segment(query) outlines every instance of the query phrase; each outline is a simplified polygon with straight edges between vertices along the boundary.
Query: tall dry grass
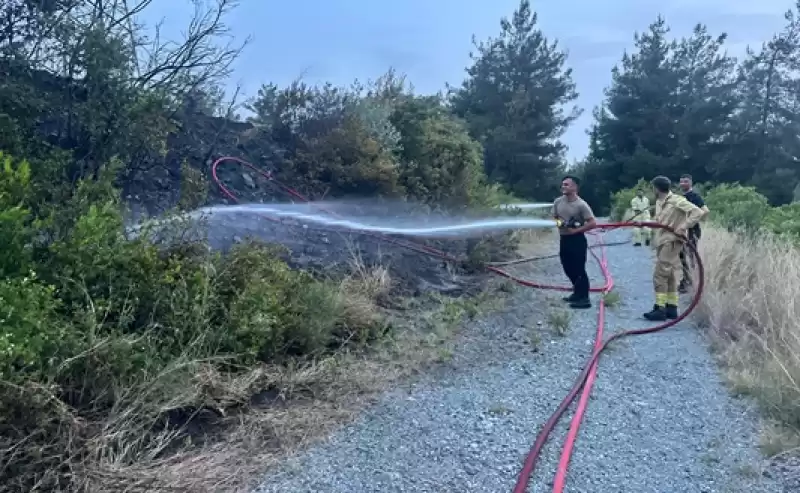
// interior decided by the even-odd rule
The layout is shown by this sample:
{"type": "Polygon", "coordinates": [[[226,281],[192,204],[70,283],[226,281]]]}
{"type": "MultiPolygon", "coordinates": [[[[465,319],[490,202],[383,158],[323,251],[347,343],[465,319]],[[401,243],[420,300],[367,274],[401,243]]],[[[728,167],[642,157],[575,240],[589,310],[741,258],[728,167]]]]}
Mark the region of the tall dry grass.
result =
{"type": "Polygon", "coordinates": [[[762,443],[767,453],[775,453],[799,447],[800,413],[800,249],[789,241],[769,235],[743,235],[729,232],[709,225],[705,227],[700,250],[706,270],[706,287],[696,314],[702,324],[707,327],[726,371],[727,378],[734,391],[754,397],[772,423],[764,433],[762,443]]]}

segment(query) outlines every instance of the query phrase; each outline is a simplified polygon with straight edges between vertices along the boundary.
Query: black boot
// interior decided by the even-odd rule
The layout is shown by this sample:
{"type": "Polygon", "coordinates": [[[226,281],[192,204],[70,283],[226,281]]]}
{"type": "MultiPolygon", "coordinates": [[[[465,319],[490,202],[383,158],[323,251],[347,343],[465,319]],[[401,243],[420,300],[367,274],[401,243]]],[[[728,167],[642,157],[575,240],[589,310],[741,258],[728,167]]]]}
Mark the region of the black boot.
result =
{"type": "Polygon", "coordinates": [[[667,313],[665,308],[654,304],[652,311],[643,314],[644,318],[651,321],[667,321],[667,313]]]}
{"type": "Polygon", "coordinates": [[[571,302],[570,302],[569,306],[574,309],[587,309],[592,307],[589,297],[583,298],[577,298],[571,302]]]}
{"type": "Polygon", "coordinates": [[[679,293],[683,294],[688,293],[690,284],[682,280],[679,284],[678,291],[679,293]]]}
{"type": "Polygon", "coordinates": [[[637,243],[639,242],[635,243],[634,242],[633,246],[641,246],[641,243],[637,243]]]}
{"type": "Polygon", "coordinates": [[[647,246],[650,246],[650,242],[651,243],[649,239],[648,238],[645,242],[646,247],[647,246]]]}
{"type": "Polygon", "coordinates": [[[566,302],[571,303],[577,300],[578,299],[575,293],[573,293],[568,296],[562,298],[562,300],[566,302]]]}
{"type": "Polygon", "coordinates": [[[668,319],[672,320],[678,318],[678,307],[675,305],[667,304],[664,311],[665,311],[666,317],[668,319]]]}

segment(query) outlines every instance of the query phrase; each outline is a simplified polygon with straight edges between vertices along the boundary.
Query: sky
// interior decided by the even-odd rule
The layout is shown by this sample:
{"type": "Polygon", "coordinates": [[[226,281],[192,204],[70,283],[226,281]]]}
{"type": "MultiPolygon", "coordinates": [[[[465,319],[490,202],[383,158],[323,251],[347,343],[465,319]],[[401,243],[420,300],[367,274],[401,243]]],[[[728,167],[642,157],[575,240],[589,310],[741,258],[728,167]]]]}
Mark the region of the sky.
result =
{"type": "MultiPolygon", "coordinates": [[[[240,0],[239,6],[230,13],[227,22],[236,41],[251,40],[234,65],[229,84],[231,88],[239,86],[246,97],[254,96],[262,83],[286,84],[300,77],[309,83],[328,82],[345,86],[356,80],[373,80],[391,68],[405,74],[418,93],[434,93],[445,88],[445,84],[459,85],[464,78],[474,35],[480,40],[497,35],[501,17],[510,17],[520,0],[411,0],[382,2],[373,0],[240,0]]],[[[633,45],[634,32],[646,30],[659,14],[665,17],[673,35],[678,37],[688,35],[696,23],[705,23],[712,34],[728,32],[728,53],[738,57],[744,55],[747,45],[758,47],[784,26],[784,13],[795,4],[791,0],[613,0],[533,0],[532,5],[538,15],[539,25],[548,38],[557,40],[568,53],[567,65],[572,68],[579,95],[576,104],[585,111],[562,137],[570,160],[583,158],[588,151],[587,131],[592,121],[592,109],[603,101],[603,90],[611,81],[610,70],[633,45]]],[[[149,25],[163,20],[163,36],[178,40],[191,17],[193,8],[190,0],[155,0],[139,20],[149,25]]]]}

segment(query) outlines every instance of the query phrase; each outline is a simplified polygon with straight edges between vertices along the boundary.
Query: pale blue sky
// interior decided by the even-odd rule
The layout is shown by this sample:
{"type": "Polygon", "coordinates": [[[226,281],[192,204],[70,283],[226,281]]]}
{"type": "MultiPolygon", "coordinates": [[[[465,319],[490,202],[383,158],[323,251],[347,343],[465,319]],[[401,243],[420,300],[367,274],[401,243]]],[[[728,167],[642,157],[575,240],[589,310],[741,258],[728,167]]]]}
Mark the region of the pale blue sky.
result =
{"type": "MultiPolygon", "coordinates": [[[[405,74],[419,92],[437,92],[447,83],[458,85],[463,79],[473,33],[480,39],[498,34],[500,17],[511,15],[519,0],[413,0],[380,2],[372,0],[241,0],[240,6],[231,13],[228,22],[237,37],[252,36],[252,41],[236,63],[230,85],[240,84],[248,97],[254,95],[261,84],[269,81],[285,84],[300,76],[310,82],[330,81],[336,84],[348,84],[357,78],[361,80],[374,79],[391,67],[405,74]]],[[[758,46],[783,26],[783,13],[795,4],[792,0],[653,0],[543,0],[531,2],[539,14],[540,25],[549,38],[557,38],[569,52],[568,64],[572,67],[580,96],[577,103],[585,112],[562,138],[569,147],[568,158],[580,158],[586,154],[588,143],[586,132],[591,122],[591,109],[602,101],[604,88],[610,81],[610,71],[625,49],[632,46],[634,32],[646,29],[659,13],[664,14],[675,35],[687,35],[698,21],[707,24],[712,33],[729,32],[729,52],[742,55],[747,44],[758,46]]],[[[142,20],[148,23],[165,18],[166,35],[176,37],[189,18],[192,8],[189,0],[156,0],[142,20]]]]}

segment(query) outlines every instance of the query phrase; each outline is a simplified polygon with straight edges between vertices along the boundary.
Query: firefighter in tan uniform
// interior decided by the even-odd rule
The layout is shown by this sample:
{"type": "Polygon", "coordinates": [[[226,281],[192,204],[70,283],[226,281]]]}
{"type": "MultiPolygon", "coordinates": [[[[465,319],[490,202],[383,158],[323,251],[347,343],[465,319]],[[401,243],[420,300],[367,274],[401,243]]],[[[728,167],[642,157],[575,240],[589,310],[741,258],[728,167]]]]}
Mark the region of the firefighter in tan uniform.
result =
{"type": "Polygon", "coordinates": [[[703,211],[682,196],[671,192],[671,181],[662,175],[651,180],[656,198],[655,213],[655,222],[668,226],[677,232],[682,238],[666,230],[654,230],[654,243],[656,254],[656,261],[653,277],[655,296],[655,305],[651,311],[643,315],[645,319],[656,321],[678,318],[678,282],[681,278],[682,270],[680,256],[687,231],[695,225],[704,215],[703,211]]]}
{"type": "MultiPolygon", "coordinates": [[[[650,203],[648,198],[644,196],[643,190],[637,190],[636,195],[631,201],[630,205],[633,215],[630,221],[650,221],[651,217],[650,212],[650,203]]],[[[634,228],[633,235],[633,242],[634,246],[641,246],[643,242],[648,246],[650,245],[651,232],[651,228],[634,228]]]]}

